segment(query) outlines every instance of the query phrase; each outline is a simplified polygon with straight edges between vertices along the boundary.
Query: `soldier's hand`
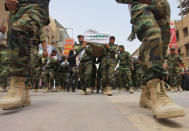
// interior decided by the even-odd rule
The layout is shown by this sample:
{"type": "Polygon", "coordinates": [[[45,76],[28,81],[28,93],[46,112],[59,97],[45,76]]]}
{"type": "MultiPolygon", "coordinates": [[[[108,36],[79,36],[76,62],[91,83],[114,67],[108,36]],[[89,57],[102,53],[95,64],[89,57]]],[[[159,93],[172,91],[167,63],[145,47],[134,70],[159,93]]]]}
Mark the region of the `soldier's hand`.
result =
{"type": "Polygon", "coordinates": [[[132,65],[131,70],[134,71],[134,66],[133,67],[132,65]]]}
{"type": "Polygon", "coordinates": [[[0,26],[0,32],[2,32],[4,34],[6,31],[6,27],[4,26],[0,26]]]}
{"type": "Polygon", "coordinates": [[[43,51],[43,57],[46,57],[44,58],[48,57],[48,52],[47,51],[43,51]]]}
{"type": "Polygon", "coordinates": [[[16,11],[19,3],[18,0],[6,0],[6,5],[9,11],[16,11]]]}
{"type": "Polygon", "coordinates": [[[83,47],[86,48],[87,42],[85,40],[83,43],[83,47]]]}
{"type": "Polygon", "coordinates": [[[106,48],[110,48],[110,45],[108,44],[106,44],[106,48]]]}

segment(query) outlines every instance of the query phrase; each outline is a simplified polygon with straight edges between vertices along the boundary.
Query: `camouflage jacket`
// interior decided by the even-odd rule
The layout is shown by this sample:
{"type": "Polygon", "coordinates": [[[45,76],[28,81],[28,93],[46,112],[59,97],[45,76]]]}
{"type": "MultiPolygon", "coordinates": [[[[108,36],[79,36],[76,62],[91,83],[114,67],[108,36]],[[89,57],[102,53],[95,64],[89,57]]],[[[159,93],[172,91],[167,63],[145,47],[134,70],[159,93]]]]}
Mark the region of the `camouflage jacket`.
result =
{"type": "Polygon", "coordinates": [[[43,67],[45,67],[44,70],[48,71],[52,71],[56,72],[58,68],[59,65],[58,58],[54,57],[51,57],[45,60],[47,61],[45,66],[43,67]]]}
{"type": "Polygon", "coordinates": [[[66,74],[68,71],[68,63],[67,62],[63,62],[61,63],[60,63],[58,68],[57,71],[58,74],[66,74]]]}
{"type": "Polygon", "coordinates": [[[109,43],[110,47],[109,48],[105,50],[104,55],[105,57],[109,59],[113,59],[116,60],[116,55],[118,54],[119,46],[115,44],[109,43]]]}
{"type": "Polygon", "coordinates": [[[82,44],[84,43],[78,43],[80,44],[76,44],[74,47],[74,49],[77,55],[82,55],[80,59],[81,62],[90,61],[88,60],[93,60],[92,52],[92,48],[90,46],[85,48],[84,48],[82,44]],[[83,50],[84,52],[83,56],[82,54],[83,50]]]}
{"type": "Polygon", "coordinates": [[[170,53],[169,56],[168,54],[166,58],[167,60],[167,69],[170,70],[168,69],[172,70],[176,70],[179,66],[179,64],[182,64],[183,66],[183,61],[181,57],[180,56],[176,54],[172,54],[172,56],[170,53]]]}
{"type": "Polygon", "coordinates": [[[130,57],[130,53],[126,51],[123,52],[120,53],[120,55],[119,53],[116,60],[118,64],[119,61],[119,65],[120,67],[131,68],[133,65],[132,61],[130,57]]]}

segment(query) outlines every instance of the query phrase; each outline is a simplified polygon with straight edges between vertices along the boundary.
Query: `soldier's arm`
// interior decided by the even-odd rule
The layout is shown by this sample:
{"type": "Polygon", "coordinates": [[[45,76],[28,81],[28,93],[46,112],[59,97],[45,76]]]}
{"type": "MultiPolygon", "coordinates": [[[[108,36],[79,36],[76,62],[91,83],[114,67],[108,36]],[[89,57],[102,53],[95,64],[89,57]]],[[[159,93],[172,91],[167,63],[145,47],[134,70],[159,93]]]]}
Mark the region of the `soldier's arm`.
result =
{"type": "Polygon", "coordinates": [[[181,57],[179,56],[178,55],[178,60],[179,64],[181,64],[184,69],[185,71],[186,69],[186,68],[181,57]]]}
{"type": "Polygon", "coordinates": [[[127,52],[129,62],[130,68],[131,66],[132,71],[134,71],[134,67],[133,62],[131,58],[131,56],[129,52],[127,52]]]}

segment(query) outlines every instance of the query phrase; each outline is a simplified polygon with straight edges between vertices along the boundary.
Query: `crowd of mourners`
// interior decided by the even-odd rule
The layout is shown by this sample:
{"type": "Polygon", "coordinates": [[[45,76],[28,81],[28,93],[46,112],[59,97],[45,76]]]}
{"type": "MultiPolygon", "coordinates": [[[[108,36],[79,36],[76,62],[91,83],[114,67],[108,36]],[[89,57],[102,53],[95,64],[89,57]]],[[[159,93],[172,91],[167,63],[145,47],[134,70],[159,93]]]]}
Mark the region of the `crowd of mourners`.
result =
{"type": "MultiPolygon", "coordinates": [[[[57,49],[52,50],[51,54],[46,55],[37,53],[33,59],[34,59],[31,65],[31,73],[26,82],[26,85],[31,88],[36,92],[40,89],[44,89],[44,92],[57,91],[76,92],[76,90],[82,90],[84,95],[95,92],[100,93],[107,95],[112,95],[111,91],[117,89],[121,91],[129,91],[131,94],[135,91],[140,90],[143,84],[143,70],[141,67],[141,63],[138,56],[131,56],[129,52],[125,51],[124,46],[115,44],[115,37],[111,35],[110,39],[109,44],[101,45],[104,51],[99,58],[95,57],[94,52],[92,48],[88,43],[84,41],[84,35],[78,35],[78,42],[80,43],[75,43],[74,49],[70,51],[68,56],[57,57],[57,49]]],[[[189,90],[189,70],[185,68],[181,57],[176,53],[176,50],[173,46],[170,50],[170,54],[166,56],[165,63],[165,67],[167,71],[167,76],[165,85],[168,91],[178,91],[189,90]]],[[[1,50],[0,54],[1,72],[1,91],[6,91],[8,80],[8,75],[3,75],[8,73],[8,60],[6,50],[7,47],[3,40],[1,40],[1,50]]],[[[0,27],[1,35],[6,32],[4,27],[0,27]]],[[[40,35],[41,43],[45,40],[43,34],[40,35]]],[[[46,51],[45,47],[43,51],[46,51]]]]}

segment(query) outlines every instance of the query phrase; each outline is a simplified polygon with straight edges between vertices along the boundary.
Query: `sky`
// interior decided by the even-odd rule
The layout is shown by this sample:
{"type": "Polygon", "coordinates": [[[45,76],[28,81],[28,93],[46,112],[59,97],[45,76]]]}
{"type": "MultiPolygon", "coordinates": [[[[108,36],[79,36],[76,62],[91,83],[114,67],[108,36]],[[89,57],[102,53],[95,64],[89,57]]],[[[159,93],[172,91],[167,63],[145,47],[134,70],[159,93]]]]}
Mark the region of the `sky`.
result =
{"type": "MultiPolygon", "coordinates": [[[[114,0],[51,0],[50,5],[50,15],[54,18],[58,20],[65,28],[70,28],[74,29],[72,34],[72,30],[68,29],[69,35],[75,39],[76,39],[78,34],[82,34],[89,29],[92,29],[101,32],[105,32],[116,37],[116,44],[120,44],[124,45],[126,50],[132,53],[140,46],[141,42],[137,40],[135,40],[132,42],[127,41],[127,39],[130,34],[132,25],[130,23],[130,15],[128,7],[128,5],[124,4],[119,4],[114,0]]],[[[180,19],[180,15],[178,17],[179,9],[177,9],[178,4],[177,0],[168,0],[170,4],[171,8],[171,20],[176,20],[180,19]]]]}

